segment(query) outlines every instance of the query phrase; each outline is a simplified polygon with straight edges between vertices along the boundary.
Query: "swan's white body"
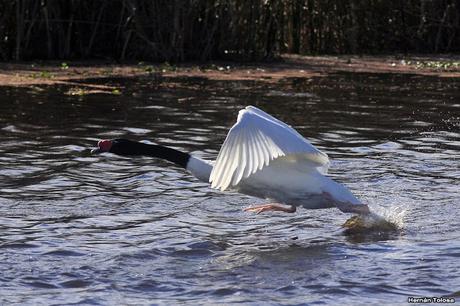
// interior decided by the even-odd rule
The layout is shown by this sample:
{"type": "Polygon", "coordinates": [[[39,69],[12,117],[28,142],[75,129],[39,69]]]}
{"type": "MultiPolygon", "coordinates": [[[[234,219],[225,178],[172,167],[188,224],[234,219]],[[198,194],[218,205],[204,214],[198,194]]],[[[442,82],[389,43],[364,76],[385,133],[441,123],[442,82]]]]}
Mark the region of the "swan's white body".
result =
{"type": "Polygon", "coordinates": [[[295,206],[301,206],[308,209],[327,208],[336,206],[343,211],[350,212],[350,206],[364,206],[346,187],[325,176],[329,165],[329,160],[326,154],[316,148],[291,127],[253,106],[249,106],[239,112],[238,119],[235,125],[231,128],[215,162],[214,166],[208,162],[195,157],[191,157],[186,168],[202,181],[209,180],[213,188],[217,188],[221,190],[232,189],[241,193],[295,206]]]}

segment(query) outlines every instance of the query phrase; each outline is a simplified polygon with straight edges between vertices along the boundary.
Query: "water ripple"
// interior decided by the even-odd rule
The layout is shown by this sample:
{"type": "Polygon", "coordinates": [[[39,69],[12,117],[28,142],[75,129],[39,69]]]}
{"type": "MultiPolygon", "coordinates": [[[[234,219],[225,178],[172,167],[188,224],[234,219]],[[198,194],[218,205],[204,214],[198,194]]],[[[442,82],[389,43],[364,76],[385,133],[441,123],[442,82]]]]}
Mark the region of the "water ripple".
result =
{"type": "Polygon", "coordinates": [[[458,125],[458,81],[449,79],[438,82],[431,78],[406,75],[371,75],[355,73],[316,79],[289,79],[276,84],[188,80],[181,89],[164,88],[150,79],[141,84],[125,79],[126,96],[107,95],[72,97],[64,95],[65,86],[49,88],[32,95],[21,89],[0,89],[0,134],[3,140],[0,149],[0,260],[0,304],[192,304],[345,304],[405,304],[408,296],[458,296],[460,244],[459,192],[458,187],[460,148],[458,125]],[[238,110],[250,103],[259,106],[295,127],[333,159],[330,176],[350,187],[354,193],[378,212],[399,225],[401,232],[346,235],[340,226],[349,217],[334,210],[302,210],[292,215],[271,214],[251,215],[241,209],[262,201],[234,193],[220,193],[166,162],[147,158],[126,158],[108,154],[93,156],[88,151],[101,138],[124,137],[167,145],[211,159],[215,157],[238,110]],[[20,110],[11,107],[12,100],[20,110]]]}

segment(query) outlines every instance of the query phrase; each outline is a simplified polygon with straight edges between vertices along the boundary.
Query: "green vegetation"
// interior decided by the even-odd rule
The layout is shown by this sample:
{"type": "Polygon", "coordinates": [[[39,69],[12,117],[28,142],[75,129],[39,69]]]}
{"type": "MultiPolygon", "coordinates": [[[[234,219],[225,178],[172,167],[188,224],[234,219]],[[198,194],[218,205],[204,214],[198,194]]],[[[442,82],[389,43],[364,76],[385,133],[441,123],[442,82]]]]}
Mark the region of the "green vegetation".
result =
{"type": "Polygon", "coordinates": [[[30,74],[30,77],[35,78],[39,78],[50,79],[54,77],[54,75],[50,72],[45,70],[43,71],[39,71],[35,73],[30,74]]]}
{"type": "Polygon", "coordinates": [[[460,62],[456,61],[420,61],[410,62],[409,60],[408,64],[410,65],[414,65],[418,69],[424,69],[429,68],[427,69],[442,70],[449,70],[456,69],[460,68],[460,62]]]}
{"type": "Polygon", "coordinates": [[[112,94],[117,95],[121,95],[121,91],[118,89],[113,89],[111,92],[112,94]]]}
{"type": "Polygon", "coordinates": [[[316,54],[343,54],[408,52],[421,53],[460,52],[460,6],[458,1],[444,0],[373,0],[369,1],[347,0],[250,0],[174,0],[162,1],[140,0],[80,0],[68,1],[0,0],[0,60],[61,59],[78,59],[127,60],[132,59],[163,62],[218,59],[231,60],[263,60],[276,58],[279,53],[316,54]]]}
{"type": "Polygon", "coordinates": [[[77,87],[70,87],[65,93],[66,95],[73,96],[85,96],[93,94],[105,94],[120,95],[122,94],[120,90],[118,88],[114,88],[110,90],[109,88],[105,88],[77,87]]]}

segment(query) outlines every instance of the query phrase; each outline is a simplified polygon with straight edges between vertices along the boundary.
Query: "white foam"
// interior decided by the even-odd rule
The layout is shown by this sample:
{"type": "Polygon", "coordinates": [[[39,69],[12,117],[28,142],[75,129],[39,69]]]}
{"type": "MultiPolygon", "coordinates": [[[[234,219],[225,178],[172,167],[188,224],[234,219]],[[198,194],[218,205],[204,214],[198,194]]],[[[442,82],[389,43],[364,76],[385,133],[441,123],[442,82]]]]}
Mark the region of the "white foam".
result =
{"type": "Polygon", "coordinates": [[[392,224],[399,230],[404,229],[405,223],[405,218],[408,211],[407,207],[394,205],[389,207],[385,207],[377,205],[373,205],[370,210],[371,210],[372,216],[371,221],[372,219],[376,222],[380,222],[384,220],[392,224]]]}

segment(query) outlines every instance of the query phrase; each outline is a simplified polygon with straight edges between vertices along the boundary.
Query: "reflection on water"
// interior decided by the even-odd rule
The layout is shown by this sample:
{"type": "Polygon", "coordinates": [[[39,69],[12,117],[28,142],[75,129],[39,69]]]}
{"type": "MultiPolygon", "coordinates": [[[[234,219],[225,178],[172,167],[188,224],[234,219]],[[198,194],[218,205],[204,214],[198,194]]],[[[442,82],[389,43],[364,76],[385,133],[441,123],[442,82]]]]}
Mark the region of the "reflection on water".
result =
{"type": "Polygon", "coordinates": [[[259,303],[286,304],[351,303],[406,304],[406,296],[458,295],[460,244],[459,182],[460,132],[459,80],[400,75],[359,74],[354,73],[314,79],[287,79],[278,84],[213,81],[198,79],[175,81],[175,87],[167,86],[169,80],[113,80],[123,87],[123,95],[65,96],[66,87],[51,87],[44,90],[0,88],[0,231],[0,302],[5,303],[47,304],[52,300],[58,303],[108,304],[191,303],[259,303]],[[376,212],[397,223],[403,231],[345,234],[341,226],[350,216],[335,210],[299,210],[294,216],[272,213],[257,215],[242,212],[242,208],[263,201],[243,195],[215,191],[167,162],[145,158],[130,159],[112,155],[91,156],[88,150],[101,138],[123,137],[154,142],[193,152],[201,157],[214,159],[239,109],[251,103],[292,125],[332,158],[331,176],[347,185],[376,212]]]}

